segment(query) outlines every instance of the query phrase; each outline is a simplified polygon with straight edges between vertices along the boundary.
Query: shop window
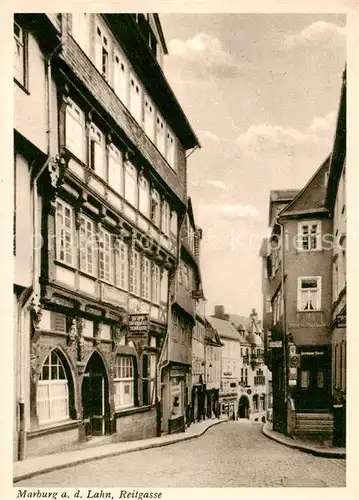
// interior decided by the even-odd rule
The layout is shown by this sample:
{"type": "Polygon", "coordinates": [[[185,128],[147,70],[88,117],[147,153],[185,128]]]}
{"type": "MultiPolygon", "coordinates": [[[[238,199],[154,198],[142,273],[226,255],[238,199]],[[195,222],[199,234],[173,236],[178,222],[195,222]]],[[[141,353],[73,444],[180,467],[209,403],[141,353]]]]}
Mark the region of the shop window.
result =
{"type": "Polygon", "coordinates": [[[69,390],[66,372],[63,364],[59,356],[56,351],[52,351],[46,359],[42,367],[37,387],[37,415],[40,424],[65,420],[70,419],[69,408],[69,390]]]}
{"type": "Polygon", "coordinates": [[[151,405],[155,405],[156,397],[155,391],[156,369],[156,355],[144,354],[142,358],[142,366],[143,400],[143,405],[146,406],[151,405]]]}
{"type": "Polygon", "coordinates": [[[66,147],[80,160],[84,162],[85,160],[86,145],[85,132],[85,117],[83,112],[73,101],[69,99],[66,107],[65,130],[65,139],[66,147]]]}
{"type": "Polygon", "coordinates": [[[93,221],[92,221],[86,217],[82,216],[80,222],[79,238],[80,240],[80,268],[82,271],[91,275],[95,275],[96,270],[95,262],[96,264],[95,247],[96,240],[95,237],[95,230],[93,221]]]}
{"type": "Polygon", "coordinates": [[[321,306],[321,277],[299,277],[298,280],[298,302],[297,306],[299,311],[311,311],[320,310],[321,306]]]}
{"type": "Polygon", "coordinates": [[[301,388],[305,389],[309,387],[309,371],[304,371],[304,369],[301,373],[301,388]]]}
{"type": "Polygon", "coordinates": [[[175,418],[180,416],[183,415],[182,389],[182,382],[179,378],[175,377],[174,376],[171,380],[171,418],[175,418]]]}
{"type": "Polygon", "coordinates": [[[122,196],[123,194],[123,169],[122,154],[115,146],[111,144],[109,148],[109,156],[108,160],[109,174],[108,183],[111,188],[115,191],[122,196]]]}
{"type": "Polygon", "coordinates": [[[298,250],[305,251],[321,250],[321,222],[307,222],[305,223],[298,223],[298,250]]]}
{"type": "Polygon", "coordinates": [[[317,374],[317,388],[323,388],[324,386],[324,373],[322,371],[318,371],[317,374]]]}
{"type": "Polygon", "coordinates": [[[59,261],[69,265],[73,265],[75,256],[74,245],[74,235],[73,212],[73,208],[69,205],[61,200],[58,200],[56,206],[56,256],[59,261]]]}
{"type": "Polygon", "coordinates": [[[112,275],[112,252],[111,235],[106,231],[102,229],[99,236],[99,278],[105,281],[109,282],[113,282],[112,275]]]}
{"type": "Polygon", "coordinates": [[[121,408],[134,406],[134,367],[133,358],[128,356],[116,356],[115,373],[114,381],[115,397],[115,405],[116,409],[121,408]]]}
{"type": "Polygon", "coordinates": [[[19,83],[25,87],[27,87],[28,72],[27,69],[27,52],[28,48],[27,39],[27,34],[25,30],[16,22],[14,22],[14,77],[19,83]]]}

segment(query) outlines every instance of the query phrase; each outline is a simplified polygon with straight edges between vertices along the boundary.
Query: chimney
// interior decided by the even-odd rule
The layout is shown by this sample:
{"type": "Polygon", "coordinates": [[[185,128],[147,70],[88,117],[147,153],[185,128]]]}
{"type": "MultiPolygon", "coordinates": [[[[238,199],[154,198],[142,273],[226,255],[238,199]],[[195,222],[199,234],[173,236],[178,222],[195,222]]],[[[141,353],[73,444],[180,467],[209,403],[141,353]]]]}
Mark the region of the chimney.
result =
{"type": "Polygon", "coordinates": [[[214,308],[214,317],[218,318],[219,319],[224,319],[225,315],[225,310],[223,305],[216,305],[214,308]]]}

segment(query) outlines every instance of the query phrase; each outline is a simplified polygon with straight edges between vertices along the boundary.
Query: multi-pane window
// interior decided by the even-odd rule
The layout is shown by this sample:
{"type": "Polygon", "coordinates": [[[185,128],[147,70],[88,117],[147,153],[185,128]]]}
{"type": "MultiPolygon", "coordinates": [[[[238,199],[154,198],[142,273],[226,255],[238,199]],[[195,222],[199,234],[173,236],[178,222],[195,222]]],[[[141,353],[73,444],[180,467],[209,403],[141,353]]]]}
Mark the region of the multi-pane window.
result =
{"type": "Polygon", "coordinates": [[[169,130],[167,127],[166,138],[166,159],[169,165],[173,168],[175,168],[175,140],[173,135],[169,130]]]}
{"type": "Polygon", "coordinates": [[[106,175],[105,160],[105,147],[104,136],[102,132],[93,124],[91,124],[90,131],[90,168],[98,175],[105,180],[106,175]]]}
{"type": "Polygon", "coordinates": [[[130,292],[134,294],[139,296],[140,294],[140,277],[141,273],[140,262],[140,253],[137,251],[133,249],[131,253],[130,264],[130,292]]]}
{"type": "Polygon", "coordinates": [[[171,234],[175,236],[177,235],[177,231],[178,225],[177,221],[178,221],[177,217],[177,213],[176,212],[172,212],[170,227],[171,234]]]}
{"type": "Polygon", "coordinates": [[[151,216],[150,215],[150,189],[148,180],[145,177],[141,176],[139,180],[139,209],[141,213],[147,217],[151,216]]]}
{"type": "Polygon", "coordinates": [[[162,205],[162,230],[168,237],[170,233],[170,207],[167,201],[164,201],[162,205]]]}
{"type": "Polygon", "coordinates": [[[90,22],[89,14],[85,13],[72,13],[72,36],[87,55],[89,55],[90,29],[90,22]]]}
{"type": "Polygon", "coordinates": [[[265,377],[262,369],[260,369],[256,371],[256,375],[254,377],[254,384],[257,385],[264,385],[265,383],[265,377]]]}
{"type": "Polygon", "coordinates": [[[38,419],[40,424],[51,421],[61,421],[69,418],[69,402],[68,383],[66,373],[62,362],[58,354],[53,350],[43,364],[37,388],[37,411],[38,419]]]}
{"type": "Polygon", "coordinates": [[[150,217],[153,223],[158,227],[160,226],[160,197],[159,193],[155,190],[152,190],[151,195],[151,210],[150,217]]]}
{"type": "Polygon", "coordinates": [[[321,277],[299,277],[298,280],[298,302],[297,306],[299,311],[311,311],[320,310],[321,306],[321,277]]]}
{"type": "Polygon", "coordinates": [[[133,406],[134,404],[134,372],[133,359],[130,357],[120,356],[116,356],[115,373],[114,379],[115,397],[115,407],[117,408],[133,406]]]}
{"type": "Polygon", "coordinates": [[[116,282],[117,286],[118,286],[124,290],[128,290],[128,271],[129,267],[128,258],[128,246],[124,242],[120,241],[117,255],[116,272],[116,282]]]}
{"type": "Polygon", "coordinates": [[[114,90],[116,94],[125,106],[129,105],[128,104],[128,64],[126,60],[122,54],[116,49],[114,49],[114,83],[114,90]]]}
{"type": "Polygon", "coordinates": [[[96,269],[95,264],[96,261],[95,256],[95,247],[96,245],[94,223],[89,219],[83,216],[82,215],[80,223],[79,235],[80,243],[80,269],[85,272],[92,275],[95,274],[96,269]]]}
{"type": "Polygon", "coordinates": [[[110,45],[110,38],[108,34],[103,26],[97,23],[96,28],[95,55],[95,64],[98,70],[107,81],[110,77],[110,54],[111,50],[110,45]]]}
{"type": "Polygon", "coordinates": [[[244,381],[245,386],[248,386],[248,370],[249,369],[245,368],[245,372],[244,381]]]}
{"type": "Polygon", "coordinates": [[[160,300],[160,287],[161,275],[159,266],[156,264],[153,265],[152,282],[152,301],[157,304],[159,304],[160,300]]]}
{"type": "Polygon", "coordinates": [[[145,299],[150,300],[151,298],[151,288],[150,290],[151,282],[151,271],[150,273],[151,265],[150,261],[147,257],[143,257],[142,262],[142,271],[141,292],[141,297],[145,299]]]}
{"type": "Polygon", "coordinates": [[[76,157],[82,161],[85,161],[85,119],[83,111],[72,101],[69,98],[66,108],[65,138],[66,146],[76,157]]]}
{"type": "Polygon", "coordinates": [[[129,108],[132,115],[141,126],[143,121],[142,116],[142,89],[139,81],[133,73],[130,73],[130,95],[129,93],[130,99],[129,108]]]}
{"type": "Polygon", "coordinates": [[[26,86],[26,67],[27,59],[26,55],[27,45],[27,41],[26,34],[22,27],[16,22],[14,22],[14,76],[19,83],[26,86]]]}
{"type": "Polygon", "coordinates": [[[108,182],[111,188],[119,194],[123,196],[123,169],[122,156],[120,151],[112,144],[109,146],[109,150],[108,165],[109,171],[108,176],[109,174],[108,182]]]}
{"type": "Polygon", "coordinates": [[[137,208],[137,172],[135,167],[131,163],[127,162],[125,164],[125,199],[131,204],[137,208]]]}
{"type": "Polygon", "coordinates": [[[149,98],[149,97],[145,95],[144,100],[144,129],[147,135],[151,140],[153,142],[155,142],[155,109],[153,104],[149,98]]]}
{"type": "Polygon", "coordinates": [[[156,366],[156,355],[144,354],[142,360],[142,382],[143,406],[154,405],[156,399],[155,388],[156,366]]]}
{"type": "Polygon", "coordinates": [[[58,200],[56,207],[56,255],[58,260],[72,266],[74,262],[74,238],[73,215],[73,210],[71,206],[62,201],[58,200]]]}
{"type": "Polygon", "coordinates": [[[158,149],[163,156],[165,156],[166,135],[165,125],[164,121],[161,116],[157,112],[156,127],[156,145],[158,149]]]}
{"type": "Polygon", "coordinates": [[[320,222],[309,222],[301,223],[298,225],[299,241],[298,240],[299,246],[299,250],[305,251],[318,250],[321,248],[321,226],[320,222]]]}
{"type": "Polygon", "coordinates": [[[112,262],[112,255],[111,234],[101,228],[99,235],[99,278],[105,281],[111,282],[112,280],[111,268],[112,262]]]}

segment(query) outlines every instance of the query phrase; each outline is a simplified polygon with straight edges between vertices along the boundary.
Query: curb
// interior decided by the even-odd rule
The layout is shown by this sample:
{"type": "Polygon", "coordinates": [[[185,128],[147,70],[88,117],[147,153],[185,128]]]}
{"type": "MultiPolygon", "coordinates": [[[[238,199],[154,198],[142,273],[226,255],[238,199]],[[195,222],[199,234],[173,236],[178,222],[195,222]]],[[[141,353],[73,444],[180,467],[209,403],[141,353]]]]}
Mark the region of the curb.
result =
{"type": "Polygon", "coordinates": [[[293,449],[297,449],[306,453],[309,453],[315,456],[319,456],[329,458],[346,458],[346,451],[335,451],[335,449],[324,449],[313,447],[295,442],[292,443],[283,437],[283,438],[275,436],[267,427],[266,429],[266,423],[262,428],[262,433],[267,437],[281,444],[293,449]]]}
{"type": "MultiPolygon", "coordinates": [[[[46,466],[40,469],[29,472],[21,473],[13,477],[13,483],[39,475],[61,469],[82,464],[93,461],[112,457],[147,449],[163,447],[185,441],[200,437],[206,433],[208,429],[222,423],[227,422],[227,420],[220,420],[215,422],[196,434],[190,435],[185,435],[169,440],[156,443],[146,444],[136,446],[131,449],[117,450],[110,451],[106,453],[89,457],[77,458],[79,459],[74,458],[67,463],[62,463],[55,465],[46,466]]],[[[95,446],[92,450],[96,450],[95,446]]]]}

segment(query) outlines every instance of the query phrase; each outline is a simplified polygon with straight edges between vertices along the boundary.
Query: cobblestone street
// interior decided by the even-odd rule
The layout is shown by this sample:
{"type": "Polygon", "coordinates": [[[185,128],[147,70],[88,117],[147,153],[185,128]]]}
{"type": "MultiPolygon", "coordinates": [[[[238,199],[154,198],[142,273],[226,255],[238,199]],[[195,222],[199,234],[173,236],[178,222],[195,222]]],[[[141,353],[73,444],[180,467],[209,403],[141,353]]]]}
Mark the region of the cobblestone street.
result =
{"type": "Polygon", "coordinates": [[[223,423],[210,429],[201,438],[160,448],[150,449],[95,461],[74,467],[64,469],[45,474],[17,483],[16,486],[51,487],[151,487],[155,488],[176,487],[294,487],[345,487],[345,460],[318,457],[286,447],[269,439],[262,434],[260,424],[244,421],[223,423]]]}

